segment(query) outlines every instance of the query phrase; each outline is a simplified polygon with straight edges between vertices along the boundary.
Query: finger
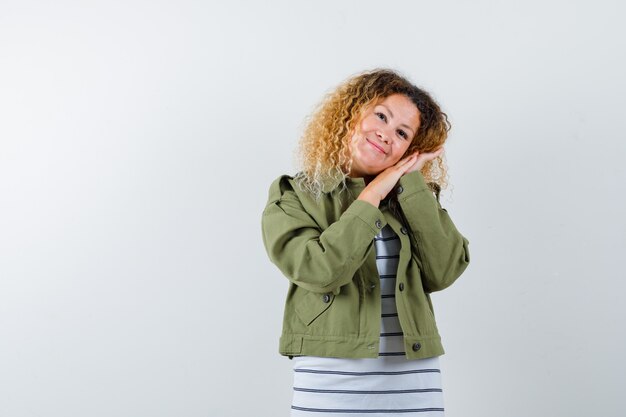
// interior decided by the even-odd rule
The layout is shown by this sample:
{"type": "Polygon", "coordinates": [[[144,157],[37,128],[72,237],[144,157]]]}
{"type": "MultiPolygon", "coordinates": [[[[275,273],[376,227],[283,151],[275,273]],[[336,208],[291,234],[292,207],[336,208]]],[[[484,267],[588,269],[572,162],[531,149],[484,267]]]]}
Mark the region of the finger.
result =
{"type": "Polygon", "coordinates": [[[414,155],[410,158],[410,162],[402,165],[399,169],[401,172],[403,174],[409,171],[414,168],[416,163],[419,158],[415,155],[414,155]]]}
{"type": "Polygon", "coordinates": [[[396,165],[397,167],[402,166],[415,157],[415,155],[411,155],[405,158],[400,160],[396,165]]]}
{"type": "Polygon", "coordinates": [[[422,154],[422,155],[427,161],[436,158],[443,152],[443,148],[440,148],[436,150],[435,151],[422,154]]]}

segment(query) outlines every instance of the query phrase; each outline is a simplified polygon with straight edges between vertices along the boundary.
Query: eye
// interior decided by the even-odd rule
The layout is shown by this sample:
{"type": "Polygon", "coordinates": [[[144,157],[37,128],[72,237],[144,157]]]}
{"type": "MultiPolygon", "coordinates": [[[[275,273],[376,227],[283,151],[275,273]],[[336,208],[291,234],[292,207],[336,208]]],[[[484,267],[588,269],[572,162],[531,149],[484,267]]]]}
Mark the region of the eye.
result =
{"type": "MultiPolygon", "coordinates": [[[[375,112],[374,114],[380,119],[386,122],[387,119],[385,114],[380,112],[375,112]]],[[[408,137],[407,133],[402,130],[398,130],[399,133],[401,137],[405,138],[403,139],[408,139],[408,137]]]]}

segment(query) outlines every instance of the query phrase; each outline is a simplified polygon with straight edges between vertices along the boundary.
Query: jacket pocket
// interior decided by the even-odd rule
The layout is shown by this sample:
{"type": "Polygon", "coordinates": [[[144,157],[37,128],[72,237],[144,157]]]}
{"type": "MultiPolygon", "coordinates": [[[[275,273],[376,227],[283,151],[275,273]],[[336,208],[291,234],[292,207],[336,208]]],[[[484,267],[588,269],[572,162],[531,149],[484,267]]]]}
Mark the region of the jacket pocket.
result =
{"type": "Polygon", "coordinates": [[[302,290],[305,293],[294,302],[294,312],[306,326],[310,325],[331,306],[336,296],[331,292],[323,294],[302,290]]]}

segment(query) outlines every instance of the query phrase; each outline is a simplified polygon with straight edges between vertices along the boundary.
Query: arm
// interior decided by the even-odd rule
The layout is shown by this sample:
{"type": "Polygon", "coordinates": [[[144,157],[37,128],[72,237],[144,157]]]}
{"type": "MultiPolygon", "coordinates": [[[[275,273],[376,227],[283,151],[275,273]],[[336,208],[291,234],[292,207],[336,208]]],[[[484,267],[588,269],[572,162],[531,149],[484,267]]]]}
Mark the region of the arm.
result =
{"type": "Polygon", "coordinates": [[[352,280],[355,273],[365,260],[373,243],[374,236],[387,224],[381,211],[370,203],[356,199],[342,214],[339,219],[322,231],[312,215],[306,212],[296,193],[287,181],[281,181],[284,176],[276,180],[270,188],[268,201],[262,216],[262,226],[263,242],[269,258],[291,282],[310,291],[322,293],[328,292],[339,293],[339,288],[352,280]]]}
{"type": "Polygon", "coordinates": [[[468,266],[470,260],[469,247],[469,242],[456,228],[447,212],[431,192],[419,170],[401,176],[397,190],[398,200],[410,229],[412,249],[416,253],[422,264],[422,281],[424,289],[427,293],[443,290],[453,284],[468,266]]]}

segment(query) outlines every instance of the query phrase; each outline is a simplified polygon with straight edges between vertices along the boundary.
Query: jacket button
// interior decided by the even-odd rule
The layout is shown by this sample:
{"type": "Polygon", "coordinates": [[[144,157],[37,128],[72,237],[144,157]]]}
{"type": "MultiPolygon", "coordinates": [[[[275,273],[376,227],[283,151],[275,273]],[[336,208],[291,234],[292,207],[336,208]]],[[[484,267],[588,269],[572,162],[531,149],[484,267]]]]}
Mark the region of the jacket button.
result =
{"type": "Polygon", "coordinates": [[[402,291],[404,290],[404,283],[400,283],[399,286],[399,290],[402,291]]]}
{"type": "Polygon", "coordinates": [[[330,295],[328,294],[324,294],[322,298],[322,299],[324,303],[328,303],[330,300],[330,295]]]}
{"type": "Polygon", "coordinates": [[[413,352],[414,351],[418,351],[421,347],[421,344],[419,343],[414,343],[412,347],[413,352]]]}
{"type": "Polygon", "coordinates": [[[397,195],[398,194],[401,194],[403,192],[403,188],[402,186],[398,186],[396,190],[397,195]]]}
{"type": "Polygon", "coordinates": [[[381,227],[382,229],[382,223],[380,219],[377,219],[375,223],[376,227],[380,229],[381,227]]]}
{"type": "Polygon", "coordinates": [[[405,236],[408,232],[407,230],[404,226],[402,227],[401,228],[401,233],[405,234],[405,236]]]}

